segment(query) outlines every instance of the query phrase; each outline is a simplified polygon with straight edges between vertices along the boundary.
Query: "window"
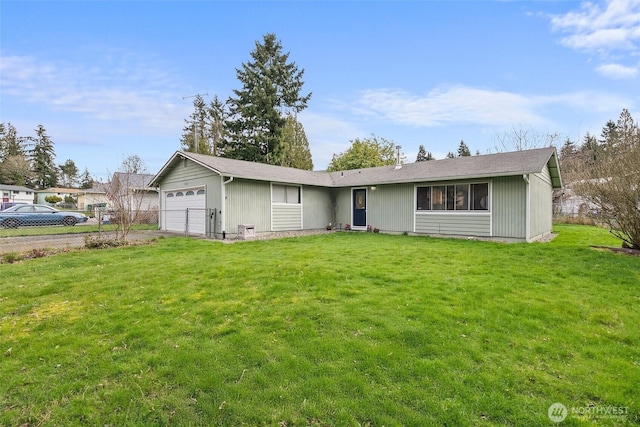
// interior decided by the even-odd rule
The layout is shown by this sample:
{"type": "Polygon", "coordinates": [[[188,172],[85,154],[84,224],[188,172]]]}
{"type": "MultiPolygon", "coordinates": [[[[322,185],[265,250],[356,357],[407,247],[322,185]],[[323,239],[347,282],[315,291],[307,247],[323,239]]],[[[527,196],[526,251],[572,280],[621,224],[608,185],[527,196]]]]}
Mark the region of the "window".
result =
{"type": "Polygon", "coordinates": [[[172,193],[167,193],[166,197],[169,198],[175,197],[174,196],[174,194],[172,193]]]}
{"type": "Polygon", "coordinates": [[[487,182],[482,184],[471,184],[472,198],[473,202],[472,207],[473,210],[488,210],[488,186],[487,182]]]}
{"type": "Polygon", "coordinates": [[[201,189],[202,190],[198,190],[196,194],[199,195],[203,195],[205,194],[205,190],[201,189]]]}
{"type": "Polygon", "coordinates": [[[177,197],[181,197],[184,196],[183,192],[178,192],[174,195],[177,197]]]}
{"type": "Polygon", "coordinates": [[[417,210],[431,210],[431,187],[417,187],[417,210]]]}
{"type": "Polygon", "coordinates": [[[469,185],[455,185],[455,210],[469,210],[469,185]]]}
{"type": "Polygon", "coordinates": [[[479,183],[475,184],[466,184],[434,186],[424,186],[416,188],[416,211],[426,211],[430,210],[437,211],[468,211],[470,210],[475,211],[488,210],[488,183],[479,183]]]}
{"type": "Polygon", "coordinates": [[[186,194],[186,196],[193,196],[195,193],[192,191],[187,191],[186,194]]]}
{"type": "Polygon", "coordinates": [[[272,187],[272,197],[273,203],[300,204],[300,187],[296,186],[275,185],[275,183],[272,187]]]}
{"type": "Polygon", "coordinates": [[[444,210],[445,208],[446,186],[433,186],[432,189],[433,200],[432,201],[432,210],[444,210]]]}

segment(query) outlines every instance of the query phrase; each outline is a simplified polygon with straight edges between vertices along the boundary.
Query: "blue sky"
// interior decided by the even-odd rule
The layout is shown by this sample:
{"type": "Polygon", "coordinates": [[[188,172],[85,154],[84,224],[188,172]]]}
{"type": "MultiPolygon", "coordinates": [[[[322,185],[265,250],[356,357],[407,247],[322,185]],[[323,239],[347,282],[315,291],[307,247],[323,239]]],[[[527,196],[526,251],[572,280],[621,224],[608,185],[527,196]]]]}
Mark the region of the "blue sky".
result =
{"type": "Polygon", "coordinates": [[[526,131],[534,140],[549,133],[579,141],[586,132],[598,135],[608,119],[616,120],[625,107],[640,121],[640,0],[581,1],[316,1],[110,1],[1,1],[0,6],[0,122],[11,122],[22,136],[33,135],[35,126],[42,123],[55,144],[58,165],[69,159],[101,180],[117,169],[124,156],[140,155],[151,173],[157,172],[179,146],[185,119],[193,110],[191,95],[198,93],[225,99],[241,87],[235,73],[265,33],[275,33],[298,66],[304,69],[305,90],[314,93],[306,110],[298,116],[308,136],[315,169],[325,169],[333,154],[347,150],[351,140],[376,135],[400,144],[408,162],[413,162],[421,143],[438,159],[455,150],[463,139],[473,152],[495,152],[505,135],[526,131]]]}

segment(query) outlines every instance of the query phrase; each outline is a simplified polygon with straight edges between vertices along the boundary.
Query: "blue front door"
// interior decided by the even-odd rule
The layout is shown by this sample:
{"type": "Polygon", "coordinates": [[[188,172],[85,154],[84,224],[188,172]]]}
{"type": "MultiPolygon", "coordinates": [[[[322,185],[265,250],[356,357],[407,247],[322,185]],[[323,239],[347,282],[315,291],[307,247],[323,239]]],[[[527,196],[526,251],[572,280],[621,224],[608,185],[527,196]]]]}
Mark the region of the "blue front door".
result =
{"type": "Polygon", "coordinates": [[[366,210],[366,189],[353,189],[353,227],[366,227],[367,223],[366,210]]]}

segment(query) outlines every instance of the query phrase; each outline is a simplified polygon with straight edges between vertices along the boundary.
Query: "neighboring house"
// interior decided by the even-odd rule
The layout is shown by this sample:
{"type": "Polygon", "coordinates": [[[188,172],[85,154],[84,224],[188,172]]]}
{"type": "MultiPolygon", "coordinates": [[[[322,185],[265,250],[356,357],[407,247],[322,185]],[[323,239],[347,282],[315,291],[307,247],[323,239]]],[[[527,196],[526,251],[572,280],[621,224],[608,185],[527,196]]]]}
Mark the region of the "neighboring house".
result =
{"type": "Polygon", "coordinates": [[[591,203],[575,193],[573,189],[574,182],[565,185],[562,189],[556,191],[554,195],[554,214],[560,216],[578,217],[583,217],[596,214],[598,210],[597,206],[591,203]]]}
{"type": "Polygon", "coordinates": [[[61,198],[63,204],[66,197],[72,196],[76,200],[79,190],[70,188],[52,187],[45,189],[37,191],[37,204],[51,204],[44,199],[49,196],[57,196],[61,198]]]}
{"type": "Polygon", "coordinates": [[[92,188],[88,189],[80,189],[78,193],[78,200],[77,204],[79,210],[93,211],[97,207],[107,207],[108,201],[106,194],[105,184],[101,184],[97,183],[92,188]]]}
{"type": "Polygon", "coordinates": [[[235,235],[239,225],[252,225],[257,233],[293,230],[323,229],[330,223],[343,229],[348,223],[353,230],[366,230],[369,225],[384,232],[473,236],[524,241],[532,241],[552,232],[552,191],[562,186],[556,151],[550,148],[457,158],[337,172],[307,171],[179,151],[174,154],[149,184],[158,188],[160,195],[160,228],[165,230],[205,234],[219,238],[226,234],[235,235]]]}
{"type": "Polygon", "coordinates": [[[151,188],[149,185],[154,176],[153,174],[141,174],[117,172],[113,174],[111,182],[105,188],[108,190],[106,195],[107,199],[113,198],[114,193],[126,194],[129,199],[127,205],[133,208],[138,208],[142,211],[157,210],[159,206],[158,191],[156,188],[151,188]]]}
{"type": "Polygon", "coordinates": [[[26,203],[30,204],[34,203],[35,197],[35,190],[25,187],[21,186],[0,184],[0,193],[2,197],[1,203],[26,203]]]}

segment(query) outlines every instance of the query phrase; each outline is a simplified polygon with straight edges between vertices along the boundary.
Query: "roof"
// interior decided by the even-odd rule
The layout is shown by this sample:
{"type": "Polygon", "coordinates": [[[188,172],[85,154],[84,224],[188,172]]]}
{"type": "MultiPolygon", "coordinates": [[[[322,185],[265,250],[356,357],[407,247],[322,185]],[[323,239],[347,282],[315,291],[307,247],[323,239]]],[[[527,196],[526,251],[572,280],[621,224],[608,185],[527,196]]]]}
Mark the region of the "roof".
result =
{"type": "Polygon", "coordinates": [[[38,193],[64,193],[75,194],[79,192],[79,191],[80,190],[71,188],[55,187],[49,187],[51,188],[41,189],[43,190],[38,190],[38,193]]]}
{"type": "Polygon", "coordinates": [[[542,172],[548,165],[553,187],[561,189],[562,185],[555,147],[548,147],[538,149],[429,161],[404,164],[399,167],[395,165],[333,172],[319,171],[309,171],[292,168],[204,155],[189,152],[177,151],[152,180],[149,185],[157,185],[176,162],[182,159],[188,159],[222,176],[256,180],[327,187],[344,187],[436,181],[445,181],[519,175],[542,172]]]}
{"type": "Polygon", "coordinates": [[[33,192],[36,190],[27,187],[14,185],[0,184],[0,189],[5,190],[17,191],[26,192],[33,192]]]}
{"type": "Polygon", "coordinates": [[[139,188],[137,189],[145,188],[149,186],[151,181],[155,176],[152,174],[143,174],[133,173],[119,172],[115,172],[113,175],[114,179],[117,179],[121,182],[127,184],[129,188],[139,188]]]}

